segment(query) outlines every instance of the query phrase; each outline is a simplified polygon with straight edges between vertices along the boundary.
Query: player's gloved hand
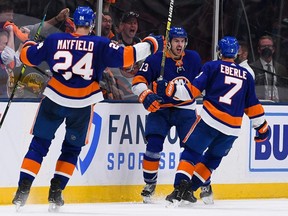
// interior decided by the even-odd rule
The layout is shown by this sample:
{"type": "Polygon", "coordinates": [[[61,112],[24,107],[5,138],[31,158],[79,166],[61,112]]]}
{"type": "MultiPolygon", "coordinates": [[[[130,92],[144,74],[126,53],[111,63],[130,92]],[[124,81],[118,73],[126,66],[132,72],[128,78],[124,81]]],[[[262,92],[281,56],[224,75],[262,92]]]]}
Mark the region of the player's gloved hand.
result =
{"type": "Polygon", "coordinates": [[[148,42],[150,44],[151,48],[151,54],[154,54],[159,51],[163,51],[163,36],[161,35],[156,35],[150,34],[150,35],[144,38],[143,41],[144,42],[148,42]]]}
{"type": "Polygon", "coordinates": [[[158,96],[163,97],[166,95],[166,88],[168,84],[168,81],[164,79],[156,81],[153,82],[153,92],[155,92],[158,96]]]}
{"type": "Polygon", "coordinates": [[[176,92],[176,84],[172,81],[170,81],[170,83],[169,81],[165,90],[165,92],[168,97],[172,97],[173,98],[176,92]]]}
{"type": "Polygon", "coordinates": [[[270,129],[268,124],[266,120],[265,120],[259,127],[255,128],[256,132],[256,136],[254,138],[255,141],[258,142],[262,142],[266,140],[270,134],[270,129]]]}
{"type": "Polygon", "coordinates": [[[146,110],[148,110],[150,112],[156,112],[159,108],[160,110],[160,103],[163,99],[159,96],[158,95],[153,93],[150,89],[146,89],[148,90],[144,90],[139,96],[139,102],[143,104],[146,110]]]}

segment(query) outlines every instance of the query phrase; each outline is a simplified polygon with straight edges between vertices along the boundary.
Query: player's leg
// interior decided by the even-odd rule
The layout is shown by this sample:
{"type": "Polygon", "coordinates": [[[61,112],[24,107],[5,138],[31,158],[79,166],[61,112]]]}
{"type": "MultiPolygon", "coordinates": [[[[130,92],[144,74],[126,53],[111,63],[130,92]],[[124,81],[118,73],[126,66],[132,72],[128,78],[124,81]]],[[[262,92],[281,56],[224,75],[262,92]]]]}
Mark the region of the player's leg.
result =
{"type": "Polygon", "coordinates": [[[29,195],[31,186],[41,167],[42,162],[44,157],[46,156],[50,146],[51,142],[51,140],[47,140],[37,137],[34,136],[29,147],[29,149],[24,158],[21,167],[20,175],[18,183],[18,188],[14,197],[12,201],[12,203],[19,207],[24,206],[29,195]]]}
{"type": "Polygon", "coordinates": [[[191,181],[192,188],[195,192],[200,186],[201,190],[200,196],[205,204],[212,204],[214,203],[212,187],[209,183],[211,176],[212,172],[221,164],[222,158],[228,154],[234,142],[237,137],[233,136],[229,136],[222,133],[218,131],[218,134],[213,141],[205,153],[200,163],[196,164],[194,174],[191,181]]]}
{"type": "Polygon", "coordinates": [[[200,187],[201,192],[200,190],[200,197],[202,200],[204,204],[209,205],[214,204],[214,196],[211,183],[210,178],[200,187]]]}
{"type": "Polygon", "coordinates": [[[64,205],[64,201],[62,196],[62,192],[65,188],[69,181],[75,169],[79,155],[83,146],[85,145],[86,137],[93,111],[92,106],[81,108],[63,108],[63,113],[65,113],[66,119],[66,131],[65,138],[62,144],[61,153],[57,161],[54,176],[50,182],[50,186],[48,200],[49,204],[49,211],[58,211],[60,206],[64,205]]]}
{"type": "Polygon", "coordinates": [[[53,177],[50,182],[50,186],[49,190],[48,201],[50,203],[49,207],[49,211],[57,211],[59,207],[64,205],[64,201],[62,196],[62,192],[65,188],[67,184],[75,169],[77,163],[78,157],[81,151],[81,147],[72,145],[65,140],[64,140],[59,158],[58,158],[55,170],[55,173],[53,177]]]}
{"type": "Polygon", "coordinates": [[[141,193],[142,198],[143,196],[143,201],[144,203],[148,203],[152,200],[149,199],[154,195],[157,182],[159,165],[161,156],[161,153],[163,149],[163,145],[165,137],[158,135],[151,135],[147,136],[147,142],[146,149],[143,160],[143,173],[144,181],[146,184],[143,189],[141,193]]]}
{"type": "Polygon", "coordinates": [[[190,180],[193,174],[195,167],[194,165],[199,158],[201,158],[201,154],[197,153],[186,147],[185,146],[184,150],[181,155],[179,163],[177,169],[174,182],[174,189],[171,194],[169,194],[166,198],[166,200],[172,203],[178,202],[182,200],[182,199],[190,202],[193,203],[197,201],[197,199],[195,198],[192,190],[190,190],[190,180]]]}
{"type": "Polygon", "coordinates": [[[33,137],[28,150],[23,160],[21,167],[20,175],[18,183],[18,188],[16,193],[12,201],[13,204],[15,204],[17,209],[21,206],[24,206],[28,197],[30,190],[31,186],[41,167],[43,159],[47,154],[56,130],[63,121],[62,117],[50,118],[55,113],[51,113],[52,109],[51,108],[54,104],[48,98],[43,99],[39,105],[37,116],[32,130],[33,137]]]}
{"type": "Polygon", "coordinates": [[[147,142],[146,149],[143,160],[143,177],[146,184],[142,190],[141,195],[144,203],[151,203],[151,197],[154,194],[157,182],[159,165],[160,163],[161,153],[163,149],[163,144],[166,136],[171,126],[168,123],[168,119],[169,110],[161,110],[154,113],[150,113],[147,118],[145,132],[147,142]]]}
{"type": "Polygon", "coordinates": [[[206,132],[211,128],[201,120],[197,124],[192,132],[186,139],[185,143],[184,150],[181,155],[179,164],[176,173],[174,183],[174,190],[171,194],[166,197],[166,201],[167,200],[171,202],[183,200],[186,200],[190,202],[196,202],[196,198],[194,197],[192,187],[191,189],[190,181],[194,173],[195,168],[195,164],[196,164],[200,161],[205,150],[213,140],[213,134],[206,132]],[[205,136],[202,135],[205,134],[205,136]]]}

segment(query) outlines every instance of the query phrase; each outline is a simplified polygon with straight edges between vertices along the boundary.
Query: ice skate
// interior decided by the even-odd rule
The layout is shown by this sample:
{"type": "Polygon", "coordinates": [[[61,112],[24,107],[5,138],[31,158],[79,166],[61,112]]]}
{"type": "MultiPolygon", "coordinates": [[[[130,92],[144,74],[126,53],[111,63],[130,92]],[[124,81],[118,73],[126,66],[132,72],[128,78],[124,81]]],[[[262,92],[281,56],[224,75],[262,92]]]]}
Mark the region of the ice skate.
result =
{"type": "Polygon", "coordinates": [[[174,208],[179,206],[181,199],[182,198],[178,197],[179,192],[179,188],[178,187],[174,189],[171,194],[167,195],[165,200],[168,201],[166,205],[166,207],[170,208],[174,208]]]}
{"type": "Polygon", "coordinates": [[[152,203],[152,199],[151,199],[155,192],[156,184],[146,184],[143,189],[141,193],[141,195],[143,198],[143,203],[152,203]]]}
{"type": "Polygon", "coordinates": [[[187,189],[184,193],[182,199],[187,206],[187,204],[196,203],[197,201],[197,200],[195,196],[194,197],[194,193],[192,189],[187,189]]]}
{"type": "Polygon", "coordinates": [[[201,188],[200,197],[202,200],[204,204],[209,205],[214,204],[213,192],[212,189],[211,185],[206,185],[208,186],[202,186],[201,188]]]}
{"type": "Polygon", "coordinates": [[[24,206],[28,197],[32,183],[32,182],[27,179],[23,179],[25,180],[22,180],[16,192],[14,199],[13,198],[12,203],[16,205],[16,211],[19,211],[20,207],[24,206]]]}
{"type": "MultiPolygon", "coordinates": [[[[166,207],[177,207],[179,206],[182,199],[189,185],[189,182],[186,180],[182,180],[179,186],[175,186],[173,192],[166,197],[166,201],[168,201],[168,203],[166,207]]],[[[188,199],[188,194],[187,197],[184,197],[188,199]]]]}
{"type": "Polygon", "coordinates": [[[62,191],[60,187],[60,180],[55,178],[54,177],[51,181],[51,185],[49,191],[49,195],[48,199],[49,203],[49,207],[48,211],[51,212],[58,212],[60,208],[60,207],[64,205],[64,200],[62,198],[62,191]]]}

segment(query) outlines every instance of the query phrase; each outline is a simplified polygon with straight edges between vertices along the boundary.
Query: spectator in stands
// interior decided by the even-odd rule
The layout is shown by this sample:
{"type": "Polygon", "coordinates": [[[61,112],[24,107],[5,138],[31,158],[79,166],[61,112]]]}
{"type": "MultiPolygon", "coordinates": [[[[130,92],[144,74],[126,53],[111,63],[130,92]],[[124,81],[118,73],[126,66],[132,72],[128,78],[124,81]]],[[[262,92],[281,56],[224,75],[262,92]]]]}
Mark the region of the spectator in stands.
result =
{"type": "MultiPolygon", "coordinates": [[[[101,89],[103,93],[103,95],[105,99],[116,100],[122,100],[123,98],[123,92],[119,89],[118,89],[116,80],[110,68],[107,67],[104,71],[102,80],[100,82],[101,89]]],[[[106,37],[110,39],[115,36],[113,32],[112,31],[113,22],[112,15],[108,12],[103,12],[101,30],[101,36],[106,37]]]]}
{"type": "Polygon", "coordinates": [[[101,36],[102,36],[106,37],[110,39],[114,37],[115,36],[112,30],[113,22],[112,15],[108,12],[103,12],[102,19],[101,32],[101,36]]]}
{"type": "Polygon", "coordinates": [[[13,19],[13,3],[6,1],[1,1],[0,6],[0,97],[5,98],[9,97],[11,88],[14,86],[14,75],[13,68],[18,67],[22,64],[19,59],[19,53],[22,48],[22,43],[18,49],[15,53],[14,37],[13,26],[11,25],[4,25],[7,20],[13,19]]]}
{"type": "MultiPolygon", "coordinates": [[[[13,87],[14,81],[14,74],[12,70],[15,66],[16,54],[14,50],[14,37],[10,37],[11,33],[13,36],[13,31],[10,27],[9,30],[0,29],[0,98],[5,98],[9,97],[9,92],[8,88],[13,87]]],[[[16,62],[20,65],[21,63],[19,60],[19,51],[17,57],[18,57],[16,62]]]]}
{"type": "MultiPolygon", "coordinates": [[[[26,40],[30,37],[31,38],[33,38],[38,28],[40,23],[38,23],[34,25],[29,25],[22,27],[18,27],[13,23],[14,15],[14,3],[9,0],[1,0],[0,7],[0,28],[4,28],[5,26],[9,25],[13,26],[13,30],[16,37],[20,39],[22,42],[26,40]]],[[[47,31],[53,26],[54,26],[59,23],[65,21],[65,19],[69,17],[69,8],[64,8],[66,9],[61,10],[56,16],[44,22],[43,29],[42,27],[42,32],[46,32],[47,31]]]]}
{"type": "Polygon", "coordinates": [[[282,65],[273,59],[273,55],[275,52],[275,48],[272,36],[265,35],[259,38],[258,45],[258,51],[260,58],[254,62],[250,64],[255,73],[255,84],[257,97],[260,99],[269,100],[276,102],[283,102],[288,101],[287,88],[288,90],[288,76],[286,68],[282,65]]]}
{"type": "MultiPolygon", "coordinates": [[[[139,14],[133,11],[130,11],[123,14],[120,20],[119,27],[119,32],[120,32],[110,39],[116,41],[116,43],[121,44],[124,46],[133,45],[138,43],[142,41],[141,40],[140,38],[136,36],[136,34],[138,30],[138,20],[139,14]]],[[[137,96],[131,91],[132,84],[132,80],[137,71],[138,71],[142,61],[134,64],[129,67],[116,69],[111,69],[115,77],[117,84],[117,86],[124,94],[123,100],[137,100],[137,96]]]]}
{"type": "MultiPolygon", "coordinates": [[[[9,36],[8,41],[10,41],[3,52],[1,57],[3,60],[3,55],[7,55],[8,48],[10,52],[9,54],[11,58],[15,57],[15,60],[17,60],[19,56],[19,52],[14,52],[15,49],[21,50],[22,46],[22,42],[34,37],[40,24],[41,23],[19,27],[13,22],[14,18],[14,5],[13,1],[7,0],[1,0],[0,5],[0,29],[9,31],[9,36]],[[13,43],[13,46],[8,45],[13,43]]],[[[33,70],[31,68],[27,68],[24,76],[17,84],[17,90],[15,94],[16,97],[24,97],[31,98],[38,97],[41,95],[44,85],[46,85],[45,78],[47,78],[38,73],[29,73],[33,70]],[[35,91],[36,87],[39,90],[35,91]]],[[[65,22],[66,27],[66,20],[69,19],[69,8],[65,8],[59,12],[56,16],[44,22],[41,32],[41,36],[46,37],[50,32],[58,30],[57,28],[52,29],[52,26],[56,25],[59,23],[65,22]]],[[[22,64],[15,61],[13,61],[17,64],[8,64],[4,63],[6,66],[5,71],[9,71],[9,76],[14,78],[9,80],[9,86],[8,91],[3,94],[7,97],[6,93],[9,95],[9,91],[13,89],[14,83],[12,82],[18,80],[18,76],[21,72],[20,73],[21,68],[15,68],[15,66],[19,66],[22,64]]],[[[1,87],[6,89],[6,84],[2,87],[2,82],[7,83],[6,75],[2,75],[1,87]]]]}
{"type": "Polygon", "coordinates": [[[255,81],[255,74],[253,70],[249,65],[248,63],[248,59],[249,49],[247,43],[243,41],[239,41],[239,48],[238,52],[237,57],[235,60],[235,64],[236,63],[243,67],[247,69],[247,70],[252,76],[255,81]]]}
{"type": "Polygon", "coordinates": [[[111,4],[115,4],[116,2],[116,0],[104,0],[103,3],[103,12],[110,12],[110,8],[111,4]]]}

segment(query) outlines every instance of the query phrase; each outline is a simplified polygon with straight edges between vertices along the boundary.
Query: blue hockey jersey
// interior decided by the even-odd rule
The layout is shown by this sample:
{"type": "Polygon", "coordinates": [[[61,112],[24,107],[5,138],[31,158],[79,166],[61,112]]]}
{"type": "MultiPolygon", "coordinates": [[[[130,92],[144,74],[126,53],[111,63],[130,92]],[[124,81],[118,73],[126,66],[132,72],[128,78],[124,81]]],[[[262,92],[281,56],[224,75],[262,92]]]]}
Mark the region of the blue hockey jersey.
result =
{"type": "MultiPolygon", "coordinates": [[[[184,83],[188,81],[191,82],[199,73],[202,65],[200,56],[197,52],[190,50],[185,50],[182,55],[181,60],[174,60],[169,54],[169,52],[166,53],[166,58],[164,70],[164,74],[163,79],[170,81],[179,82],[184,83]]],[[[154,55],[147,57],[145,61],[141,66],[139,70],[136,74],[134,78],[132,83],[133,87],[132,88],[133,92],[138,95],[142,93],[143,90],[147,89],[150,84],[158,79],[160,75],[161,65],[162,58],[163,52],[159,52],[154,55]]],[[[196,104],[194,99],[183,101],[176,100],[172,98],[168,97],[163,97],[164,101],[161,103],[161,108],[167,107],[178,106],[191,106],[195,109],[196,104]]]]}
{"type": "MultiPolygon", "coordinates": [[[[256,96],[255,91],[255,87],[253,78],[249,72],[244,68],[232,62],[228,61],[216,60],[218,61],[211,61],[204,64],[200,73],[194,80],[190,87],[193,97],[197,97],[205,89],[205,95],[203,98],[203,108],[200,114],[201,118],[210,126],[228,135],[233,135],[237,136],[240,132],[244,112],[252,121],[253,127],[259,126],[264,120],[264,110],[256,96]]],[[[175,96],[181,98],[180,91],[177,89],[175,96]]]]}
{"type": "Polygon", "coordinates": [[[103,100],[103,95],[100,89],[99,82],[101,80],[103,71],[107,67],[123,67],[128,66],[144,58],[151,54],[150,45],[146,42],[127,47],[121,47],[106,38],[102,37],[64,33],[56,33],[48,36],[45,41],[35,45],[24,47],[20,57],[22,62],[29,66],[38,65],[43,61],[47,62],[53,75],[46,88],[43,94],[55,102],[63,106],[70,107],[84,107],[103,100]]]}

